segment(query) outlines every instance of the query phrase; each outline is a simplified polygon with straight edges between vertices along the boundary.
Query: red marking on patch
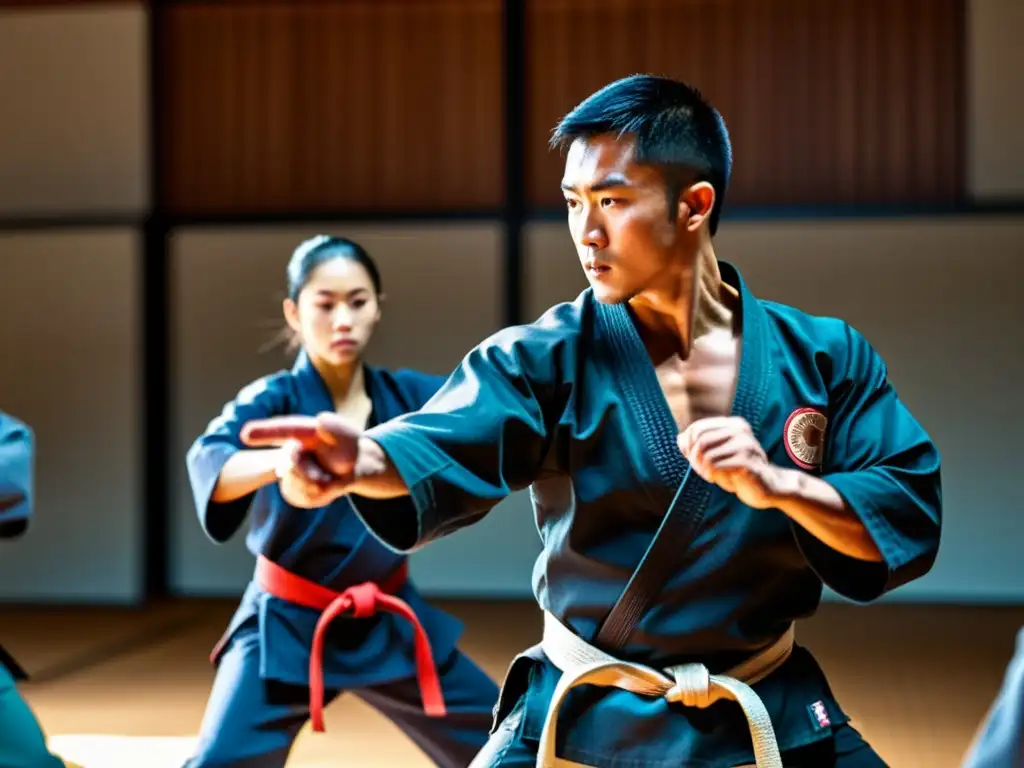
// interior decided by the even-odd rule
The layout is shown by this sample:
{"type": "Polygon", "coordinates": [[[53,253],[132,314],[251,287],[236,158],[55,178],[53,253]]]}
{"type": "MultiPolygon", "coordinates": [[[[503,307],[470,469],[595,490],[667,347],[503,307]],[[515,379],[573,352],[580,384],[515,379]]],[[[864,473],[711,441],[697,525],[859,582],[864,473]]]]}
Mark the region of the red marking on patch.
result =
{"type": "Polygon", "coordinates": [[[828,420],[823,412],[815,408],[804,407],[796,410],[790,415],[785,423],[783,431],[784,444],[788,455],[797,466],[809,470],[816,469],[821,466],[824,454],[825,438],[828,420]]]}
{"type": "Polygon", "coordinates": [[[830,726],[830,719],[826,708],[823,702],[819,700],[813,703],[810,708],[820,728],[824,728],[830,726]]]}

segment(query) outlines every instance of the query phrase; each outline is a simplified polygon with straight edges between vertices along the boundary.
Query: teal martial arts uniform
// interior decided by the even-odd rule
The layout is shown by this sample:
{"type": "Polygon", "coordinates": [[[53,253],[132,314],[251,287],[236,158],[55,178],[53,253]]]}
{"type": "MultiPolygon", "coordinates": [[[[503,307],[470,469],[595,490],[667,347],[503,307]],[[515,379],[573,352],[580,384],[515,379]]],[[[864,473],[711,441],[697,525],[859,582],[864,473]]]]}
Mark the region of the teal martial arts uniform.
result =
{"type": "Polygon", "coordinates": [[[1017,636],[1015,653],[1007,667],[1000,690],[965,756],[962,768],[1024,768],[1024,629],[1020,629],[1017,636]]]}
{"type": "MultiPolygon", "coordinates": [[[[678,429],[627,304],[601,305],[588,288],[573,302],[557,305],[532,324],[502,330],[472,350],[434,398],[419,410],[366,431],[385,450],[411,492],[390,500],[352,499],[360,516],[382,541],[407,553],[480,520],[509,493],[529,486],[543,549],[534,568],[534,590],[539,606],[579,638],[619,659],[660,669],[699,662],[718,675],[783,638],[794,621],[814,614],[825,584],[856,602],[868,602],[928,572],[938,552],[941,522],[940,456],[930,437],[901,401],[888,378],[885,364],[866,339],[847,323],[756,298],[733,266],[720,262],[723,278],[739,294],[743,345],[731,415],[746,419],[772,464],[821,476],[845,498],[881,552],[884,562],[859,561],[831,549],[776,509],[757,510],[691,472],[676,443],[678,429]],[[661,581],[642,610],[616,613],[619,634],[603,632],[623,596],[664,520],[671,516],[674,541],[659,562],[661,581]]],[[[616,688],[583,685],[569,691],[558,712],[557,757],[590,766],[642,768],[742,766],[755,763],[750,729],[739,706],[731,701],[689,706],[616,688]]],[[[785,766],[817,768],[885,765],[852,727],[812,654],[797,643],[783,664],[752,685],[770,716],[785,766]]],[[[532,766],[560,671],[540,645],[518,656],[505,678],[492,738],[473,766],[532,766]]]]}
{"type": "MultiPolygon", "coordinates": [[[[64,768],[64,762],[50,753],[39,723],[16,687],[16,680],[25,679],[26,674],[10,655],[0,645],[0,767],[5,768],[64,768]]],[[[8,539],[20,537],[26,531],[32,511],[33,451],[33,435],[27,425],[0,411],[0,538],[8,539]]]]}

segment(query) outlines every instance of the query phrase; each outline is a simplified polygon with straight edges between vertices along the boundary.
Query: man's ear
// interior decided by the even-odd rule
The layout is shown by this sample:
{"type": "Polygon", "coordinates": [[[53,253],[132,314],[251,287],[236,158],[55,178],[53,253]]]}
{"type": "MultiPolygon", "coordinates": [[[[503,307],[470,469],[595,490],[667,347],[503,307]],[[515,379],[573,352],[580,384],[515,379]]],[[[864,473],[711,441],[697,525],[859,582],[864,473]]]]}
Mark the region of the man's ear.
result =
{"type": "Polygon", "coordinates": [[[684,189],[679,197],[677,215],[679,221],[683,223],[688,231],[698,231],[710,217],[715,201],[715,192],[713,186],[707,182],[699,182],[684,189]]]}

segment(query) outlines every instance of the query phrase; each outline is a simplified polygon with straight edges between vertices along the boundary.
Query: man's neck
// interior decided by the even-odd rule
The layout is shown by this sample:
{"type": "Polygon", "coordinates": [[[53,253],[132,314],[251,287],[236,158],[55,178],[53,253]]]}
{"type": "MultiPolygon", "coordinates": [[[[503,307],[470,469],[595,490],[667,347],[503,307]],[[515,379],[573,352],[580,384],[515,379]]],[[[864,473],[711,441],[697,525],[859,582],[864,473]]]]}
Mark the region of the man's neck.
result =
{"type": "Polygon", "coordinates": [[[668,277],[665,284],[638,295],[630,303],[638,320],[642,326],[642,335],[656,357],[655,349],[669,349],[684,360],[690,356],[694,343],[711,332],[734,329],[738,295],[723,282],[713,248],[709,244],[692,259],[692,266],[668,277]]]}

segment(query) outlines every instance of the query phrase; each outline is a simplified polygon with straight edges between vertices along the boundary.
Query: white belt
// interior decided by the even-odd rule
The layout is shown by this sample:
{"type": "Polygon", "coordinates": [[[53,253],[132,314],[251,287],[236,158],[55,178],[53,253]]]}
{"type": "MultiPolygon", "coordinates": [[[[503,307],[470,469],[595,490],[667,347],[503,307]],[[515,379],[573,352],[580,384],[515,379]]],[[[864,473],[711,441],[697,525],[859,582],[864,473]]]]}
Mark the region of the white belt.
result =
{"type": "Polygon", "coordinates": [[[772,673],[788,659],[793,647],[795,635],[793,625],[773,644],[722,675],[712,675],[703,664],[686,664],[666,669],[664,673],[642,665],[618,660],[585,642],[546,611],[542,647],[546,656],[562,673],[551,700],[541,735],[536,768],[590,768],[586,765],[558,758],[555,753],[557,715],[564,698],[573,687],[584,684],[618,688],[642,695],[665,697],[668,701],[704,709],[720,699],[735,700],[741,707],[749,723],[757,768],[784,768],[770,718],[764,704],[750,686],[772,673]]]}

